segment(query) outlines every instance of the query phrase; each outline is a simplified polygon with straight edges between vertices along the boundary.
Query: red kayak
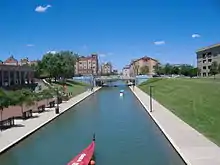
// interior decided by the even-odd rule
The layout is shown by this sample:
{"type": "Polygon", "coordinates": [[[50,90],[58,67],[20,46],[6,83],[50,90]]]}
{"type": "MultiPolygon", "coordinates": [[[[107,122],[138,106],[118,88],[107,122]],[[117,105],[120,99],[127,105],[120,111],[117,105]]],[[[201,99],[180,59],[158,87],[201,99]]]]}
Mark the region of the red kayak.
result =
{"type": "Polygon", "coordinates": [[[93,140],[90,145],[86,148],[79,154],[66,165],[89,165],[90,161],[92,158],[94,153],[95,147],[95,139],[93,136],[93,140]]]}

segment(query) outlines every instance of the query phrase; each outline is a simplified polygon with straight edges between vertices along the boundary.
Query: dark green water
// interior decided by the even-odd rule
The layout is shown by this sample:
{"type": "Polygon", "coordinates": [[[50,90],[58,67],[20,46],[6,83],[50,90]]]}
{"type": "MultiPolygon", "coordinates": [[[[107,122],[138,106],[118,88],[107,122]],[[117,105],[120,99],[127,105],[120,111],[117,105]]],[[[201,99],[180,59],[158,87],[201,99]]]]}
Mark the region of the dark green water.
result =
{"type": "Polygon", "coordinates": [[[127,87],[124,87],[125,91],[125,96],[122,98],[119,97],[119,91],[122,87],[118,88],[109,88],[103,89],[71,109],[50,124],[40,130],[29,138],[22,142],[6,153],[0,156],[0,165],[65,165],[75,156],[91,142],[93,132],[96,132],[96,165],[184,165],[184,163],[145,111],[144,109],[135,97],[127,87]]]}

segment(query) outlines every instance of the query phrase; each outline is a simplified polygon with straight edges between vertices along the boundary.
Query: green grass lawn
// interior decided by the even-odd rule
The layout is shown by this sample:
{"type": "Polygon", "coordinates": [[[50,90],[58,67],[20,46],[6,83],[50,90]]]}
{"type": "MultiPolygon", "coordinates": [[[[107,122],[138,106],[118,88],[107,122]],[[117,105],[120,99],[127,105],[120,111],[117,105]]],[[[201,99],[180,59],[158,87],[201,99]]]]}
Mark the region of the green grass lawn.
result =
{"type": "Polygon", "coordinates": [[[153,97],[163,105],[179,117],[184,121],[196,129],[218,145],[220,145],[220,81],[212,79],[191,79],[183,78],[169,79],[153,78],[144,83],[139,86],[145,92],[149,93],[149,86],[153,84],[153,97]]]}
{"type": "MultiPolygon", "coordinates": [[[[78,82],[71,80],[67,80],[65,84],[66,86],[66,92],[70,93],[71,91],[74,97],[75,96],[86,91],[87,90],[89,86],[88,84],[83,84],[85,83],[78,82]]],[[[53,85],[63,87],[63,86],[62,82],[53,82],[52,86],[53,85]]]]}

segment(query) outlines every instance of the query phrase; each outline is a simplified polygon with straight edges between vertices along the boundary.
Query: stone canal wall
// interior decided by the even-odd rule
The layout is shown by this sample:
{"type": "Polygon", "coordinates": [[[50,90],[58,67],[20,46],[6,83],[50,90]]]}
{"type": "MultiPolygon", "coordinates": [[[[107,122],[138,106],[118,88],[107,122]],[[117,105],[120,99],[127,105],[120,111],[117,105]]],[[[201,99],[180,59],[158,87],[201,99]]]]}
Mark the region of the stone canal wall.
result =
{"type": "Polygon", "coordinates": [[[55,114],[55,108],[48,109],[45,113],[38,114],[34,114],[35,117],[31,119],[18,122],[17,125],[20,127],[14,127],[9,129],[2,132],[0,132],[0,154],[4,153],[6,151],[35,132],[58,117],[59,116],[70,109],[72,107],[79,103],[94,93],[101,89],[99,86],[98,88],[94,88],[93,92],[89,91],[87,91],[72,98],[70,100],[59,105],[60,110],[60,114],[55,114]]]}
{"type": "Polygon", "coordinates": [[[137,98],[145,108],[148,113],[164,134],[173,146],[183,159],[188,165],[220,165],[220,148],[197,131],[177,117],[174,114],[159,103],[156,100],[152,99],[152,106],[153,111],[151,113],[149,109],[150,99],[149,95],[144,92],[137,87],[134,88],[130,87],[131,90],[137,98]]]}

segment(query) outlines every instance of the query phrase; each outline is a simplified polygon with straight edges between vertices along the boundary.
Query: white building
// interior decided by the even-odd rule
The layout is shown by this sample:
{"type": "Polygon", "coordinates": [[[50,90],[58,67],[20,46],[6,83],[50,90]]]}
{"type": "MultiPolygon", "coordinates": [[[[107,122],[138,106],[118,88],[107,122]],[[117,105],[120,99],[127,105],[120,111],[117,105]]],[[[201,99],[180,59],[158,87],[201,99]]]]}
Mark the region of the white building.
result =
{"type": "Polygon", "coordinates": [[[124,67],[122,71],[123,78],[124,77],[130,77],[130,65],[128,65],[124,67]]]}

